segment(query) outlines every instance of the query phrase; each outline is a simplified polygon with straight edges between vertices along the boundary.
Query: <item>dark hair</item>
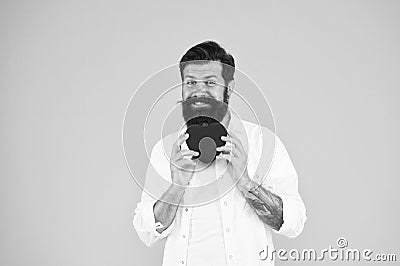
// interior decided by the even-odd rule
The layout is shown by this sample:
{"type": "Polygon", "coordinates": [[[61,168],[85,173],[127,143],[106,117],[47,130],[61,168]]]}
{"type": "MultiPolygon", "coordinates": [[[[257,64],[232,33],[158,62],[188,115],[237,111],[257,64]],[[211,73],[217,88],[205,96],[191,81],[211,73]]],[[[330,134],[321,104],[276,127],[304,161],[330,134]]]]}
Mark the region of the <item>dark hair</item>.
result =
{"type": "Polygon", "coordinates": [[[235,69],[235,64],[233,56],[228,53],[217,43],[213,41],[205,41],[190,48],[183,56],[180,61],[179,67],[182,80],[183,80],[183,71],[186,65],[193,61],[201,60],[214,61],[218,61],[222,63],[222,76],[224,79],[226,85],[233,80],[235,69]]]}

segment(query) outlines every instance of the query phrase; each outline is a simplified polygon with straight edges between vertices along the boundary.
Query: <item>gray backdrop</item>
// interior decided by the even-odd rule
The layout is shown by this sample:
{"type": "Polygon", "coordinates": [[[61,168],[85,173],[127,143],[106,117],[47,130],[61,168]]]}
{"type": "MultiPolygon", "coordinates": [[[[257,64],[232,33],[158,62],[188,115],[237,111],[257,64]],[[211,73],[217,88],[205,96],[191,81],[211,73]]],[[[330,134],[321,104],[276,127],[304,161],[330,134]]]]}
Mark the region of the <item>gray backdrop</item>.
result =
{"type": "MultiPolygon", "coordinates": [[[[164,67],[177,63],[180,57],[190,46],[207,39],[215,39],[235,56],[239,68],[253,78],[268,97],[276,119],[277,132],[285,144],[298,171],[300,191],[307,208],[308,220],[301,236],[294,240],[274,237],[277,248],[310,248],[321,249],[335,246],[338,237],[345,237],[352,248],[369,248],[378,253],[395,253],[400,256],[398,241],[399,231],[398,197],[399,183],[399,140],[400,38],[399,1],[264,1],[253,3],[168,1],[156,3],[141,1],[1,1],[0,8],[0,87],[0,161],[0,214],[0,265],[160,265],[163,245],[151,249],[144,246],[137,237],[131,222],[141,191],[130,176],[124,161],[121,140],[123,115],[131,94],[147,77],[164,67]]],[[[326,260],[318,265],[338,264],[326,260]]],[[[278,261],[278,265],[294,265],[278,261]]]]}

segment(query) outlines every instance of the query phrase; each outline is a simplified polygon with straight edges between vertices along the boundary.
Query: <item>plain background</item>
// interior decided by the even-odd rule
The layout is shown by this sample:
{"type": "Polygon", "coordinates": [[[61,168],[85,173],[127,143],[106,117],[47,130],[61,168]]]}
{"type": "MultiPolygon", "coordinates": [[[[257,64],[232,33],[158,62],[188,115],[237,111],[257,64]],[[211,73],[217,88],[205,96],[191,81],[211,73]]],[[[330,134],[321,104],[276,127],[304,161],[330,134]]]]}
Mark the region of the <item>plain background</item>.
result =
{"type": "MultiPolygon", "coordinates": [[[[351,248],[369,248],[378,253],[395,253],[400,256],[398,241],[400,217],[398,211],[400,129],[399,125],[400,53],[400,3],[396,1],[264,1],[257,2],[183,1],[146,2],[142,1],[1,1],[0,6],[0,124],[0,189],[0,265],[160,265],[163,245],[150,249],[141,244],[131,223],[141,191],[130,176],[123,157],[121,136],[123,115],[131,94],[147,77],[164,67],[177,63],[180,57],[190,46],[207,39],[215,39],[236,57],[239,68],[253,78],[268,97],[276,119],[277,131],[287,148],[299,175],[299,187],[307,208],[308,220],[302,235],[293,240],[275,237],[277,248],[314,248],[318,250],[336,245],[337,237],[346,237],[351,248]]],[[[278,262],[277,265],[305,265],[307,262],[278,262]]],[[[323,265],[337,263],[326,261],[313,264],[323,265]]]]}

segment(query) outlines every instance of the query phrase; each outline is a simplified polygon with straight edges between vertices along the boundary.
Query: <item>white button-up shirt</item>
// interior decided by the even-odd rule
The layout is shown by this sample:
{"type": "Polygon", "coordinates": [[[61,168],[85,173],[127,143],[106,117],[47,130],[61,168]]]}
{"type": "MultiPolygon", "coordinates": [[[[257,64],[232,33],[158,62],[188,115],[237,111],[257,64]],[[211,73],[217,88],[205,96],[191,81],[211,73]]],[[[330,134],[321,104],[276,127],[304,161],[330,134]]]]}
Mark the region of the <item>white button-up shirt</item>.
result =
{"type": "MultiPolygon", "coordinates": [[[[172,145],[182,131],[168,136],[159,141],[153,148],[146,176],[146,184],[141,199],[136,208],[133,223],[140,238],[147,246],[151,246],[161,239],[166,238],[163,260],[163,266],[199,264],[204,257],[195,256],[188,258],[191,254],[202,254],[201,245],[196,242],[196,248],[190,247],[193,234],[206,230],[195,223],[197,232],[192,232],[192,219],[198,218],[193,215],[194,208],[207,202],[213,204],[219,204],[217,211],[208,212],[211,219],[218,219],[220,229],[216,228],[215,233],[209,237],[217,237],[223,233],[223,245],[217,244],[216,250],[225,256],[226,265],[274,265],[274,261],[269,259],[265,260],[260,260],[260,253],[264,258],[268,246],[268,252],[273,251],[272,232],[292,238],[300,234],[303,229],[306,218],[306,212],[304,204],[298,192],[298,175],[282,142],[273,132],[266,128],[240,119],[233,114],[227,130],[238,136],[248,155],[247,172],[253,180],[281,198],[283,202],[283,224],[279,231],[274,230],[260,220],[241,192],[236,187],[226,168],[226,159],[217,158],[208,172],[210,178],[206,180],[208,185],[199,187],[196,183],[198,173],[194,174],[191,184],[192,188],[187,188],[172,224],[160,234],[156,230],[156,225],[153,210],[154,204],[169,187],[171,180],[169,157],[171,153],[172,145]]],[[[209,246],[205,237],[204,242],[204,254],[209,254],[209,246]]],[[[207,265],[215,265],[212,257],[207,257],[207,265]]],[[[217,260],[221,263],[221,255],[217,260]]]]}

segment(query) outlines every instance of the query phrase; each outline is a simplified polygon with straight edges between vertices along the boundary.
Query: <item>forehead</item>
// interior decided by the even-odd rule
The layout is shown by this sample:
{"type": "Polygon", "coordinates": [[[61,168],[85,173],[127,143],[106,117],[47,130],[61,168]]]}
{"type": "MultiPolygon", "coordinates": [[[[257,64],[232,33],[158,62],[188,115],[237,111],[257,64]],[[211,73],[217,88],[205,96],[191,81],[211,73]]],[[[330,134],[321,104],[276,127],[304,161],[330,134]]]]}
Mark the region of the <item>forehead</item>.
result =
{"type": "Polygon", "coordinates": [[[204,77],[207,76],[211,76],[215,75],[218,78],[222,78],[222,64],[219,62],[214,61],[210,61],[206,63],[190,63],[186,65],[183,71],[183,75],[184,77],[191,76],[198,78],[204,77]]]}

